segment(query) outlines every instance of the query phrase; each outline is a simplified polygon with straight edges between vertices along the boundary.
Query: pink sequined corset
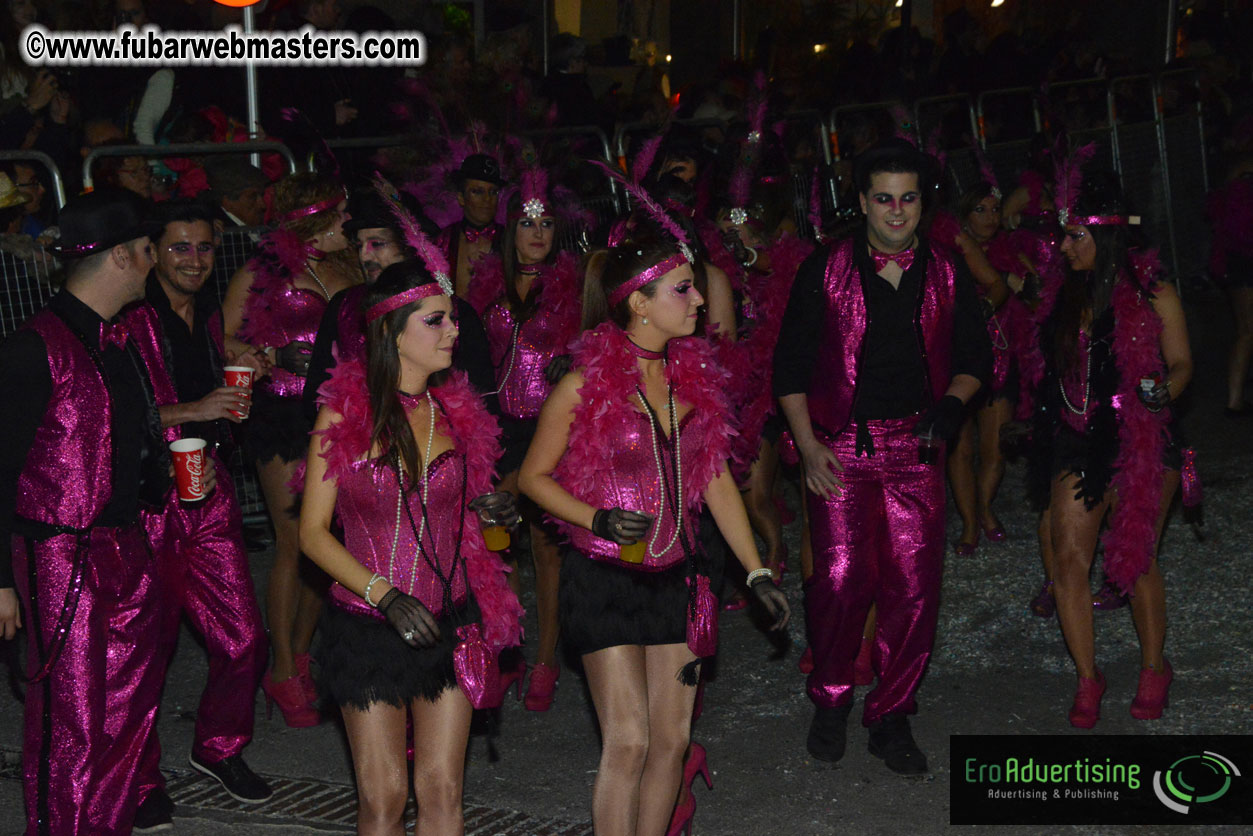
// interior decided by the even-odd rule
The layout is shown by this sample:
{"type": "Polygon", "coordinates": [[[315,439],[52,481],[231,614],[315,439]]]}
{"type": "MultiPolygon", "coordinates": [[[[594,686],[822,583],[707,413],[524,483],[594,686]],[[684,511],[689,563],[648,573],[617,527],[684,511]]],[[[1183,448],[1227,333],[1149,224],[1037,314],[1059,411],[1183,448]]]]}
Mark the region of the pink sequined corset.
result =
{"type": "MultiPolygon", "coordinates": [[[[644,512],[655,518],[646,539],[646,554],[642,564],[629,564],[620,562],[618,544],[595,536],[590,530],[564,522],[560,524],[574,548],[595,559],[645,571],[659,571],[675,565],[685,559],[680,537],[676,536],[675,519],[661,491],[656,456],[647,416],[637,410],[631,428],[625,438],[615,440],[612,457],[604,466],[594,495],[577,497],[597,508],[620,508],[644,512]]],[[[656,439],[668,481],[673,473],[673,444],[657,430],[656,439]]],[[[697,530],[696,515],[689,508],[683,508],[683,527],[688,543],[695,547],[697,530]]],[[[683,431],[694,413],[688,413],[680,423],[680,457],[683,461],[685,486],[690,476],[691,459],[683,455],[687,451],[682,442],[683,431]]]]}
{"type": "Polygon", "coordinates": [[[1092,404],[1088,384],[1091,369],[1089,364],[1091,340],[1087,332],[1081,331],[1079,335],[1079,358],[1064,375],[1060,377],[1063,399],[1061,406],[1061,415],[1067,426],[1081,434],[1086,432],[1087,414],[1092,404]],[[1067,406],[1067,402],[1075,408],[1085,410],[1081,414],[1075,412],[1067,406]]]}
{"type": "MultiPolygon", "coordinates": [[[[240,338],[255,346],[269,348],[280,348],[298,340],[313,344],[328,301],[317,291],[296,287],[290,276],[284,284],[271,286],[267,291],[250,293],[245,304],[243,323],[239,332],[240,338]]],[[[272,396],[299,398],[303,392],[305,378],[275,366],[268,377],[259,380],[255,386],[272,396]]]]}
{"type": "MultiPolygon", "coordinates": [[[[383,576],[403,591],[416,597],[436,616],[443,610],[443,586],[425,559],[433,554],[441,572],[447,575],[452,569],[466,516],[465,511],[463,455],[453,449],[435,456],[428,469],[429,481],[427,527],[423,533],[424,556],[416,553],[416,529],[423,526],[421,487],[406,494],[414,524],[402,507],[397,528],[397,479],[393,467],[377,467],[373,461],[356,461],[347,474],[339,478],[336,511],[343,524],[345,548],[366,568],[383,576]],[[396,545],[394,562],[391,557],[394,540],[396,545]]],[[[332,600],[338,606],[354,613],[379,618],[383,617],[354,593],[335,582],[331,591],[332,600]]],[[[467,598],[465,575],[459,565],[452,578],[453,602],[459,606],[467,598]]]]}
{"type": "Polygon", "coordinates": [[[503,297],[487,310],[483,318],[496,374],[499,403],[504,414],[517,418],[536,418],[551,389],[544,375],[544,371],[549,362],[566,347],[561,342],[562,329],[554,316],[542,308],[529,319],[519,325],[503,297]]]}

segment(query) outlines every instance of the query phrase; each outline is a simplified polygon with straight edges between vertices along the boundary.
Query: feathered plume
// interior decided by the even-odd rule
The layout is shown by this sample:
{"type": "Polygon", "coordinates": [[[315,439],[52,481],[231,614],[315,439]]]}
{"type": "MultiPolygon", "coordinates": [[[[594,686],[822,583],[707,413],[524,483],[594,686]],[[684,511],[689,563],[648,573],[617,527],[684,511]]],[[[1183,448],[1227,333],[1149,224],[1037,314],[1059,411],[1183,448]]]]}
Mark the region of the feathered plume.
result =
{"type": "Polygon", "coordinates": [[[526,169],[521,175],[520,192],[523,214],[533,219],[538,219],[546,213],[547,187],[547,172],[541,167],[536,165],[526,169]]]}
{"type": "Polygon", "coordinates": [[[644,179],[655,160],[657,154],[667,134],[663,131],[647,139],[643,142],[630,166],[631,178],[634,182],[639,183],[644,179]]]}
{"type": "Polygon", "coordinates": [[[453,288],[450,278],[449,265],[444,252],[424,234],[416,220],[402,205],[396,188],[379,173],[375,172],[373,183],[375,190],[388,205],[398,222],[408,245],[412,248],[438,283],[446,295],[453,296],[453,288]]]}
{"type": "Polygon", "coordinates": [[[748,131],[741,147],[741,154],[728,186],[728,198],[732,207],[731,218],[733,223],[742,224],[747,221],[747,207],[750,201],[754,175],[761,156],[762,133],[768,106],[765,75],[758,72],[754,79],[754,93],[748,112],[748,131]]]}
{"type": "Polygon", "coordinates": [[[686,234],[675,220],[656,201],[644,188],[629,179],[615,167],[601,160],[590,160],[589,162],[603,171],[612,179],[619,183],[648,214],[653,220],[675,239],[688,262],[694,261],[686,234]]]}
{"type": "Polygon", "coordinates": [[[1062,226],[1066,224],[1078,201],[1083,175],[1082,166],[1095,155],[1096,143],[1089,143],[1078,148],[1069,155],[1059,153],[1055,169],[1055,201],[1058,208],[1058,218],[1062,226]]]}

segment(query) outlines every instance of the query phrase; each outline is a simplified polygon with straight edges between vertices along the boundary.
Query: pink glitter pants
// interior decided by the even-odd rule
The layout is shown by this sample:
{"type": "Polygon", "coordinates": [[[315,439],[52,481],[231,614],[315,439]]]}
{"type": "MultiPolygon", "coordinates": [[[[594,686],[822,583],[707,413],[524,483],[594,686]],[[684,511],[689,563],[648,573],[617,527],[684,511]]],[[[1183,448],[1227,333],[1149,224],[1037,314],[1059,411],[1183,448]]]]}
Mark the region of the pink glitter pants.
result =
{"type": "Polygon", "coordinates": [[[880,679],[865,700],[863,723],[868,726],[890,713],[915,713],[915,694],[929,660],[935,634],[944,548],[944,478],[943,455],[933,464],[919,464],[917,441],[911,432],[917,418],[866,422],[874,447],[874,456],[855,456],[855,429],[851,427],[830,443],[843,467],[841,495],[828,499],[807,493],[815,571],[805,587],[806,624],[815,666],[807,681],[807,693],[816,705],[833,709],[853,699],[853,669],[870,605],[877,604],[877,627],[872,659],[880,679]]]}
{"type": "MultiPolygon", "coordinates": [[[[47,677],[27,685],[23,758],[28,836],[112,836],[130,833],[138,800],[138,764],[152,733],[159,702],[164,667],[158,660],[161,585],[141,527],[96,528],[87,537],[87,545],[77,557],[83,567],[81,593],[59,657],[47,677]]],[[[13,538],[13,563],[19,593],[28,615],[29,656],[32,676],[55,643],[55,633],[75,564],[76,538],[70,534],[39,541],[13,538]]]]}
{"type": "MultiPolygon", "coordinates": [[[[198,759],[211,764],[240,753],[253,737],[256,690],[267,660],[268,648],[241,532],[241,513],[227,469],[219,460],[217,489],[200,505],[185,505],[175,499],[162,515],[145,515],[145,523],[158,558],[163,585],[166,590],[163,667],[177,635],[179,616],[185,614],[193,628],[202,636],[209,658],[208,680],[198,708],[192,752],[198,759]]],[[[161,746],[155,732],[145,753],[141,778],[140,799],[145,798],[151,789],[164,783],[159,770],[161,746]]]]}

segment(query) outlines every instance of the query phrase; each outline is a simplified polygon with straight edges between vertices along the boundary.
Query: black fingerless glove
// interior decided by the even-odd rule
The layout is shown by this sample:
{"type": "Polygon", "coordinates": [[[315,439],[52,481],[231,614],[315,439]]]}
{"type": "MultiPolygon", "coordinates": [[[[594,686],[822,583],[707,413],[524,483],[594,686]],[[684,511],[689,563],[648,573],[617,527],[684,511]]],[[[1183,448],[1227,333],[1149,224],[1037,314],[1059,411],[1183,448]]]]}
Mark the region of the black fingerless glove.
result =
{"type": "Polygon", "coordinates": [[[483,517],[487,523],[513,528],[521,521],[517,499],[513,494],[507,491],[499,491],[474,497],[468,504],[469,509],[483,517]]]}
{"type": "Polygon", "coordinates": [[[770,577],[764,576],[757,579],[750,588],[758,600],[766,609],[775,622],[770,629],[778,630],[785,626],[790,615],[790,609],[786,597],[780,588],[775,585],[770,577]]]}
{"type": "Polygon", "coordinates": [[[312,347],[310,343],[302,341],[295,341],[276,350],[275,359],[275,365],[298,376],[307,376],[312,352],[312,347]]]}
{"type": "Polygon", "coordinates": [[[596,512],[593,520],[592,531],[598,537],[623,545],[630,545],[644,538],[651,523],[651,518],[643,514],[614,507],[616,508],[601,509],[596,512]]]}
{"type": "Polygon", "coordinates": [[[419,600],[394,587],[379,601],[378,608],[388,622],[407,643],[413,646],[424,648],[432,647],[439,640],[440,632],[431,613],[419,600]]]}
{"type": "Polygon", "coordinates": [[[916,425],[914,434],[921,437],[929,432],[934,438],[947,441],[955,437],[965,417],[965,404],[954,395],[945,395],[940,401],[932,405],[916,425]]]}
{"type": "Polygon", "coordinates": [[[544,370],[544,375],[547,382],[551,385],[555,385],[559,383],[564,376],[570,372],[573,366],[573,357],[569,354],[559,354],[549,361],[544,370]]]}

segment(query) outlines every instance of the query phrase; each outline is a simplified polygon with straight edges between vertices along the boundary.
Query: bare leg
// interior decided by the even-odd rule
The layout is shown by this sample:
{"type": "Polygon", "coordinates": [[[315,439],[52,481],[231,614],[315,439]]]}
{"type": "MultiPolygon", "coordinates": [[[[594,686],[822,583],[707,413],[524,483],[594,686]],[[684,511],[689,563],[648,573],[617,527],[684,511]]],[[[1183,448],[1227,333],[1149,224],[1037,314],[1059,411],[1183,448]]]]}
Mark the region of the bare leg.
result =
{"type": "Polygon", "coordinates": [[[784,555],[781,514],[774,500],[774,492],[778,469],[777,447],[762,438],[757,458],[750,471],[744,497],[746,510],[753,529],[765,543],[765,552],[762,556],[763,564],[778,574],[780,562],[784,555]]]}
{"type": "Polygon", "coordinates": [[[1040,515],[1037,528],[1037,533],[1041,557],[1046,579],[1049,582],[1053,581],[1055,572],[1054,567],[1055,563],[1051,527],[1051,512],[1046,508],[1040,515]]]}
{"type": "Polygon", "coordinates": [[[537,521],[530,523],[531,542],[536,578],[536,607],[539,625],[539,640],[536,662],[550,666],[557,666],[556,648],[559,634],[559,613],[558,600],[561,559],[558,546],[548,531],[537,521]]]}
{"type": "Polygon", "coordinates": [[[950,448],[947,460],[947,472],[950,482],[955,506],[962,521],[962,532],[957,542],[966,545],[972,545],[978,542],[979,531],[976,519],[976,485],[974,465],[975,437],[975,422],[973,417],[967,417],[963,423],[954,445],[950,448]]]}
{"type": "Polygon", "coordinates": [[[1064,637],[1080,677],[1091,679],[1096,677],[1093,622],[1089,575],[1101,523],[1108,505],[1108,500],[1104,500],[1091,510],[1086,509],[1081,499],[1075,499],[1078,481],[1074,474],[1064,474],[1053,482],[1050,502],[1051,534],[1055,562],[1054,595],[1064,637]]]}
{"type": "MultiPolygon", "coordinates": [[[[1166,611],[1164,582],[1155,556],[1148,571],[1136,580],[1131,601],[1132,615],[1141,646],[1141,666],[1160,672],[1163,668],[1163,652],[1166,628],[1166,611]]],[[[1180,480],[1179,471],[1167,470],[1165,475],[1156,530],[1156,537],[1159,544],[1169,510],[1180,480]]]]}
{"type": "Polygon", "coordinates": [[[684,685],[677,676],[678,671],[696,658],[684,643],[644,647],[648,700],[648,750],[640,785],[639,812],[636,833],[640,836],[665,833],[675,807],[682,778],[684,758],[690,743],[691,723],[696,691],[696,687],[684,685]]]}
{"type": "Polygon", "coordinates": [[[299,603],[304,585],[299,570],[298,522],[290,512],[295,500],[286,485],[296,470],[297,462],[285,463],[277,456],[257,467],[258,478],[275,532],[275,559],[269,577],[266,593],[267,619],[274,659],[271,677],[274,682],[283,681],[296,674],[293,643],[299,603]]]}
{"type": "Polygon", "coordinates": [[[985,530],[992,530],[1000,527],[1000,521],[991,509],[1005,472],[1005,462],[1000,445],[1000,428],[1012,418],[1011,402],[1003,397],[993,400],[977,412],[979,443],[979,454],[977,518],[985,530]]]}
{"type": "Polygon", "coordinates": [[[1228,290],[1235,321],[1235,333],[1228,360],[1228,390],[1227,407],[1233,409],[1242,407],[1244,389],[1249,371],[1250,359],[1253,354],[1253,287],[1233,287],[1228,290]]]}
{"type": "MultiPolygon", "coordinates": [[[[521,596],[521,581],[520,574],[517,570],[517,559],[514,553],[515,549],[511,547],[507,552],[502,552],[501,556],[507,563],[511,564],[515,571],[510,572],[507,577],[509,585],[516,596],[521,596]]],[[[510,492],[516,497],[520,496],[518,485],[518,471],[516,470],[502,476],[496,490],[510,492]]]]}
{"type": "Polygon", "coordinates": [[[342,707],[342,714],[352,757],[358,792],[358,814],[357,831],[360,836],[400,836],[403,832],[403,815],[407,799],[406,710],[375,702],[366,712],[346,706],[342,707]]]}
{"type": "Polygon", "coordinates": [[[636,836],[640,802],[641,782],[649,747],[648,687],[644,648],[639,646],[615,646],[583,656],[585,671],[602,736],[602,755],[593,788],[593,823],[596,836],[636,836]]]}
{"type": "Polygon", "coordinates": [[[445,690],[435,703],[419,699],[411,704],[414,733],[414,789],[419,811],[414,833],[423,836],[461,836],[464,832],[462,801],[466,750],[473,710],[460,688],[452,687],[445,690]]]}

